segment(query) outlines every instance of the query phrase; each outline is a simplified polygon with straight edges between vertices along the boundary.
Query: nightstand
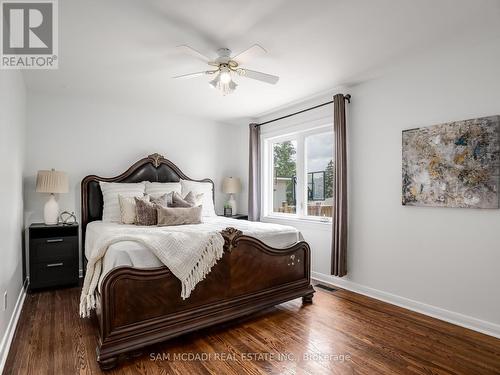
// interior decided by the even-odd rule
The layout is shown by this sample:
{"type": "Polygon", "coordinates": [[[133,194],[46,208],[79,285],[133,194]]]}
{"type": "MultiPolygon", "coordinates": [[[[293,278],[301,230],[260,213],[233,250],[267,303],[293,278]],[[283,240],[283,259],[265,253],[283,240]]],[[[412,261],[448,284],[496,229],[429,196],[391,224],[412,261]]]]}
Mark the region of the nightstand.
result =
{"type": "Polygon", "coordinates": [[[235,215],[230,216],[218,215],[220,216],[227,217],[240,220],[248,220],[248,215],[242,214],[237,214],[235,215]]]}
{"type": "Polygon", "coordinates": [[[79,260],[78,256],[79,248],[79,229],[78,224],[66,225],[56,225],[32,224],[29,228],[29,242],[30,290],[49,287],[54,287],[78,284],[79,280],[79,260]]]}

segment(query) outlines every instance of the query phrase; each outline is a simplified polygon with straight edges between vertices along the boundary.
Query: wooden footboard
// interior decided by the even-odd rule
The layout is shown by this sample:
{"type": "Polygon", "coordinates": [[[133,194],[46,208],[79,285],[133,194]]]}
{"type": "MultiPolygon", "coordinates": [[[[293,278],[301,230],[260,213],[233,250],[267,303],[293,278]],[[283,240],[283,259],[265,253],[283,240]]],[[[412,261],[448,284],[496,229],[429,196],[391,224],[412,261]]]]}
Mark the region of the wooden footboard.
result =
{"type": "Polygon", "coordinates": [[[255,238],[243,235],[235,228],[228,228],[222,232],[225,239],[224,254],[205,279],[198,284],[188,299],[184,300],[180,297],[181,291],[181,282],[165,267],[150,269],[137,269],[129,267],[120,267],[110,272],[103,281],[97,307],[100,332],[97,359],[103,369],[113,368],[120,357],[152,344],[198,329],[246,315],[251,313],[302,296],[305,303],[311,302],[314,291],[310,283],[310,248],[306,242],[300,242],[289,248],[283,249],[271,248],[255,238]]]}

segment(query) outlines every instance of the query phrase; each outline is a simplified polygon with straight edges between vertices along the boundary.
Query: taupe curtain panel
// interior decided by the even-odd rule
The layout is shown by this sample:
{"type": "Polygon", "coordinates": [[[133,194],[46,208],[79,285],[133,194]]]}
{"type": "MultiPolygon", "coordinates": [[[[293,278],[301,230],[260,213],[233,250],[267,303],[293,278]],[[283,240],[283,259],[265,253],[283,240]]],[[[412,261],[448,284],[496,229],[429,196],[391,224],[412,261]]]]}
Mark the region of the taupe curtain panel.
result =
{"type": "Polygon", "coordinates": [[[331,273],[332,275],[341,277],[347,274],[346,260],[347,252],[347,237],[348,233],[347,228],[347,208],[347,191],[346,128],[345,99],[343,94],[338,94],[333,97],[334,103],[334,133],[335,155],[334,201],[332,240],[332,258],[331,273]]]}
{"type": "Polygon", "coordinates": [[[249,220],[254,221],[258,221],[260,218],[260,199],[261,195],[260,174],[260,127],[256,123],[251,123],[249,126],[249,191],[248,212],[249,220]]]}

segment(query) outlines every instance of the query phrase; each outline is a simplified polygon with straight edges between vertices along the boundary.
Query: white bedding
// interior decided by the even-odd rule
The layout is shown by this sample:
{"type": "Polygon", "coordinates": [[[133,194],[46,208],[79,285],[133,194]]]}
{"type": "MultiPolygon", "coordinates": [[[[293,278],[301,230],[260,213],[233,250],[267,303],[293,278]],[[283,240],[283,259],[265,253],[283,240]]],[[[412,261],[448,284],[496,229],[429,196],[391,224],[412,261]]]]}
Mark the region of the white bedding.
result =
{"type": "MultiPolygon", "coordinates": [[[[233,227],[240,230],[245,234],[256,238],[264,242],[269,246],[277,248],[286,248],[303,239],[300,232],[293,227],[276,224],[246,221],[233,219],[219,216],[213,217],[203,217],[203,224],[186,225],[171,227],[143,227],[156,230],[172,230],[187,231],[200,230],[207,231],[222,230],[228,227],[233,227]]],[[[123,241],[114,244],[109,247],[103,261],[103,268],[99,284],[99,290],[101,282],[106,274],[114,268],[122,266],[129,266],[137,268],[150,268],[163,266],[159,259],[147,248],[143,245],[139,243],[130,241],[123,241]]],[[[114,229],[130,227],[136,229],[141,227],[134,225],[121,224],[110,222],[95,221],[87,224],[85,249],[87,260],[91,256],[88,252],[96,238],[101,234],[114,229]]]]}

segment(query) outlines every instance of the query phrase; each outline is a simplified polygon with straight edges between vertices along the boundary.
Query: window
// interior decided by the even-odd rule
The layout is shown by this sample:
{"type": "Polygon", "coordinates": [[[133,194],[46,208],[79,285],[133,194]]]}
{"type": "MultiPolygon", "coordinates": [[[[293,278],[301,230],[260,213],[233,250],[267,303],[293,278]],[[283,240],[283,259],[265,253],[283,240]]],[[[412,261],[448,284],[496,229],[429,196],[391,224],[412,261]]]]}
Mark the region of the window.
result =
{"type": "Polygon", "coordinates": [[[282,136],[263,136],[264,151],[263,160],[263,211],[266,216],[277,216],[327,220],[331,219],[333,210],[333,193],[334,171],[333,148],[333,133],[330,125],[316,128],[312,130],[299,130],[293,133],[282,136]]]}

